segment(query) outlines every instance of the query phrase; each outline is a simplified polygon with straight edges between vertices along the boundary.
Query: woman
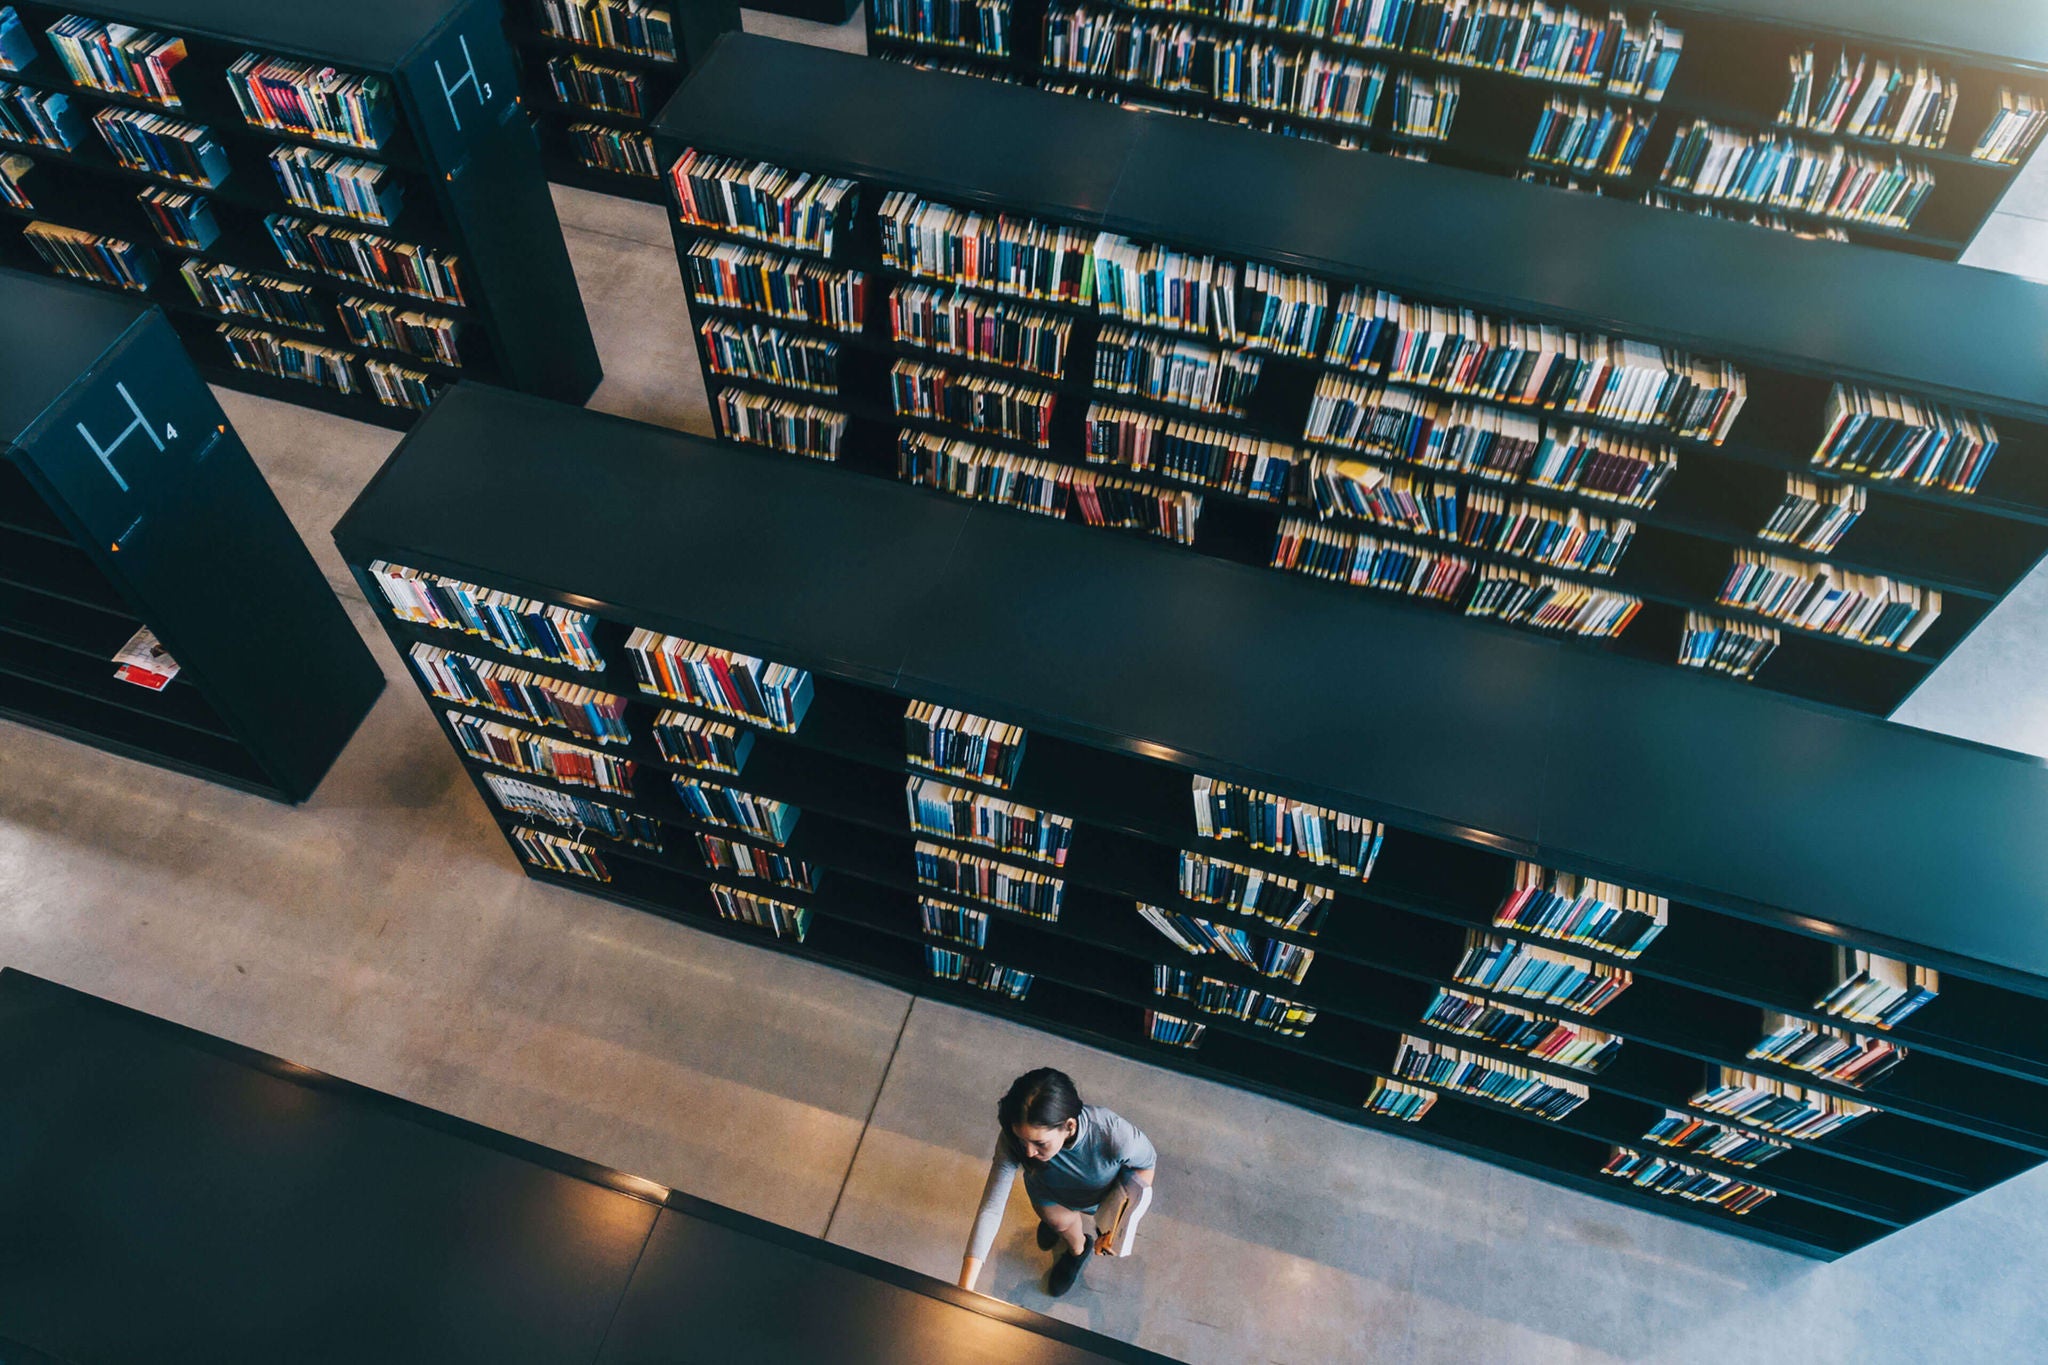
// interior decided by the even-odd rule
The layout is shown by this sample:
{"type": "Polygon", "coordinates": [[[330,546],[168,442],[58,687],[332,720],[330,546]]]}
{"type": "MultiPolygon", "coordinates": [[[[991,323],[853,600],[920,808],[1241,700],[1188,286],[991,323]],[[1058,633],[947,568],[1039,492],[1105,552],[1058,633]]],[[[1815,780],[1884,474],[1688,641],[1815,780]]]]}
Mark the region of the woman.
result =
{"type": "Polygon", "coordinates": [[[1049,1293],[1063,1296],[1078,1281],[1092,1236],[1096,1255],[1129,1256],[1139,1221],[1150,1202],[1157,1151],[1138,1127],[1106,1108],[1082,1104],[1071,1079],[1059,1070],[1042,1068],[1018,1077],[998,1105],[999,1136],[961,1272],[959,1286],[972,1290],[998,1231],[1016,1174],[1022,1169],[1027,1194],[1039,1214],[1038,1244],[1042,1249],[1062,1248],[1048,1275],[1049,1293]]]}

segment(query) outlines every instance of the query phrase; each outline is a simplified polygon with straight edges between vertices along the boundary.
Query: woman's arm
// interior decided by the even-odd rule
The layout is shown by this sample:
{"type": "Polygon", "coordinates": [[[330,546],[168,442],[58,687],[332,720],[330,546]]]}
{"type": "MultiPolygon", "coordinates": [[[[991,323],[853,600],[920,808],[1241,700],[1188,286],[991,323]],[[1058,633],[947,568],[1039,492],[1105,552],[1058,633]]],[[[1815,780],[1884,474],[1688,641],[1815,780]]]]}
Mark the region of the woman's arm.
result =
{"type": "Polygon", "coordinates": [[[999,1134],[982,1196],[972,1228],[958,1283],[960,1287],[971,1291],[998,1232],[1018,1168],[1006,1149],[1007,1145],[999,1134]]]}

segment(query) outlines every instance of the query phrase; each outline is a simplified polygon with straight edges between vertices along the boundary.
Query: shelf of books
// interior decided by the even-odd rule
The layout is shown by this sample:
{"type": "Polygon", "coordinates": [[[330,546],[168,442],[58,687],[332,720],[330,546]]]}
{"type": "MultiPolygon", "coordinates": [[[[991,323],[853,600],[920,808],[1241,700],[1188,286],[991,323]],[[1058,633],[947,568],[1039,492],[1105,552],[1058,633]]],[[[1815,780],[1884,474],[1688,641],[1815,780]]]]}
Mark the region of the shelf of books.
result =
{"type": "Polygon", "coordinates": [[[466,384],[412,432],[334,532],[409,672],[527,874],[1389,1131],[1412,1135],[1622,1202],[1824,1257],[1841,1255],[2035,1165],[2048,1151],[2048,933],[2037,912],[2048,774],[2033,760],[1539,638],[1475,631],[1389,602],[902,486],[466,384]],[[534,506],[579,534],[524,535],[534,506]],[[1869,811],[1908,808],[1914,821],[1870,821],[1869,811]]]}
{"type": "Polygon", "coordinates": [[[0,269],[0,683],[0,715],[107,750],[285,801],[309,797],[382,688],[383,676],[159,309],[27,272],[0,269]]]}
{"type": "Polygon", "coordinates": [[[677,251],[718,431],[727,438],[1019,509],[1158,538],[1505,628],[1533,631],[1870,714],[1892,712],[2048,550],[2048,386],[2038,368],[2048,291],[2009,277],[1888,253],[1842,251],[1696,218],[1646,214],[1579,196],[1530,197],[1508,184],[991,84],[735,35],[665,109],[658,130],[677,251]],[[748,94],[768,87],[798,92],[772,105],[748,94]]]}
{"type": "Polygon", "coordinates": [[[2028,0],[2000,0],[1959,10],[1856,0],[1796,17],[1744,0],[1576,7],[1535,0],[1248,4],[1227,0],[981,0],[974,4],[874,0],[867,6],[868,52],[896,61],[1035,86],[1060,93],[1506,176],[1836,241],[1851,241],[1955,260],[1965,249],[2048,127],[2048,19],[2028,0]]]}
{"type": "Polygon", "coordinates": [[[576,187],[651,202],[662,201],[662,183],[653,148],[651,122],[691,68],[721,34],[740,30],[739,6],[731,0],[506,0],[506,29],[521,64],[523,96],[538,135],[548,179],[576,187]]]}
{"type": "Polygon", "coordinates": [[[131,294],[162,306],[208,380],[386,426],[405,427],[454,379],[467,375],[569,401],[587,398],[601,374],[533,137],[520,119],[517,83],[495,5],[481,0],[373,0],[334,7],[227,0],[198,12],[173,0],[127,0],[88,8],[13,0],[0,4],[0,247],[8,261],[131,294]]]}

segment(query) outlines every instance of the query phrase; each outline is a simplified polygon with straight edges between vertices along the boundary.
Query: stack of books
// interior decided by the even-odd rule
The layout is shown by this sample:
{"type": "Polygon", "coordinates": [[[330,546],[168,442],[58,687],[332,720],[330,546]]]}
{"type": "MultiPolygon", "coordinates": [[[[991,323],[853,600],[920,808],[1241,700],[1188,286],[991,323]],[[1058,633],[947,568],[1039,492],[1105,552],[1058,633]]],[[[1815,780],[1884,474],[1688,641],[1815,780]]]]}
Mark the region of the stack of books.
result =
{"type": "Polygon", "coordinates": [[[1049,922],[1058,920],[1065,881],[1035,869],[1012,865],[919,840],[914,847],[917,882],[958,897],[975,899],[1049,922]]]}
{"type": "Polygon", "coordinates": [[[1494,926],[1513,929],[1601,950],[1624,958],[1636,958],[1668,925],[1669,899],[1598,880],[1547,868],[1525,861],[1516,861],[1511,890],[1494,912],[1494,926]]]}
{"type": "Polygon", "coordinates": [[[1072,838],[1073,819],[928,779],[910,777],[906,787],[910,825],[916,832],[982,845],[1013,855],[1042,859],[1056,866],[1064,865],[1072,838]]]}
{"type": "Polygon", "coordinates": [[[809,907],[796,905],[732,887],[713,884],[710,889],[718,914],[725,920],[748,924],[768,930],[775,938],[803,942],[807,933],[811,912],[809,907]]]}
{"type": "Polygon", "coordinates": [[[590,614],[467,583],[452,577],[377,560],[370,564],[370,576],[395,616],[417,624],[476,635],[504,651],[547,660],[581,670],[601,671],[606,663],[593,638],[597,620],[590,614]]]}
{"type": "Polygon", "coordinates": [[[473,759],[567,784],[587,786],[625,796],[634,795],[635,761],[497,722],[481,720],[452,710],[442,714],[463,750],[473,759]]]}
{"type": "Polygon", "coordinates": [[[629,743],[631,736],[626,720],[627,698],[450,651],[421,642],[411,646],[407,655],[434,695],[451,702],[502,712],[543,726],[560,726],[588,741],[600,743],[629,743]]]}
{"type": "Polygon", "coordinates": [[[1593,1015],[1632,985],[1632,975],[1628,970],[1474,929],[1467,932],[1464,954],[1453,972],[1455,981],[1485,990],[1549,1002],[1583,1015],[1593,1015]]]}
{"type": "Polygon", "coordinates": [[[1227,842],[1242,842],[1259,851],[1300,858],[1361,882],[1369,878],[1385,837],[1385,827],[1377,821],[1197,774],[1191,780],[1195,828],[1200,837],[1227,842]]]}
{"type": "Polygon", "coordinates": [[[1556,1019],[1446,988],[1439,989],[1422,1016],[1421,1023],[1483,1040],[1496,1047],[1585,1072],[1597,1072],[1620,1053],[1624,1039],[1577,1023],[1556,1019]]]}
{"type": "Polygon", "coordinates": [[[1816,1003],[1816,1010],[1886,1031],[1938,997],[1941,976],[1933,969],[1840,946],[1834,948],[1836,985],[1816,1003]]]}
{"type": "Polygon", "coordinates": [[[1299,985],[1314,962],[1315,951],[1295,944],[1249,934],[1242,930],[1178,911],[1136,902],[1138,914],[1175,946],[1193,955],[1219,955],[1266,976],[1282,978],[1299,985]]]}
{"type": "Polygon", "coordinates": [[[1014,783],[1023,757],[1027,734],[1022,728],[927,702],[910,701],[905,716],[907,758],[912,765],[995,787],[1008,788],[1014,783]]]}
{"type": "Polygon", "coordinates": [[[611,881],[611,873],[603,858],[595,851],[576,841],[551,833],[522,826],[513,830],[513,837],[522,857],[531,864],[554,872],[579,876],[602,882],[611,881]]]}
{"type": "Polygon", "coordinates": [[[1776,1195],[1774,1190],[1719,1174],[1698,1169],[1658,1156],[1647,1156],[1617,1145],[1601,1171],[1627,1181],[1639,1189],[1715,1205],[1736,1216],[1747,1214],[1776,1195]]]}
{"type": "Polygon", "coordinates": [[[638,627],[627,640],[627,655],[642,689],[660,696],[785,733],[796,733],[815,689],[810,672],[638,627]]]}
{"type": "Polygon", "coordinates": [[[1531,1069],[1499,1062],[1465,1050],[1404,1034],[1394,1064],[1394,1071],[1403,1078],[1455,1090],[1552,1121],[1560,1120],[1590,1098],[1590,1089],[1581,1082],[1564,1080],[1531,1069]]]}
{"type": "Polygon", "coordinates": [[[780,887],[805,892],[816,891],[822,871],[803,861],[720,836],[699,832],[695,839],[704,864],[708,870],[768,881],[780,887]]]}
{"type": "Polygon", "coordinates": [[[786,844],[801,814],[800,809],[788,803],[681,775],[673,775],[670,781],[688,813],[697,822],[747,832],[779,846],[786,844]]]}

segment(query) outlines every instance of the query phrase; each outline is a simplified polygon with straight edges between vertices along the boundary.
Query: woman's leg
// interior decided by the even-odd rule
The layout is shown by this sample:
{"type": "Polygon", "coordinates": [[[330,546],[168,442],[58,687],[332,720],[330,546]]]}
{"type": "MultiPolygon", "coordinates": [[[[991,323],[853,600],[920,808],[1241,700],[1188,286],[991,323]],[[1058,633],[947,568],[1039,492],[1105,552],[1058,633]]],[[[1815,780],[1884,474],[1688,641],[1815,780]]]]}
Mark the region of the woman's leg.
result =
{"type": "Polygon", "coordinates": [[[1040,1219],[1055,1231],[1061,1242],[1072,1255],[1080,1256],[1086,1253],[1088,1241],[1088,1218],[1085,1213],[1056,1204],[1037,1205],[1040,1219]]]}

